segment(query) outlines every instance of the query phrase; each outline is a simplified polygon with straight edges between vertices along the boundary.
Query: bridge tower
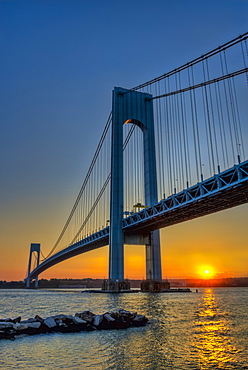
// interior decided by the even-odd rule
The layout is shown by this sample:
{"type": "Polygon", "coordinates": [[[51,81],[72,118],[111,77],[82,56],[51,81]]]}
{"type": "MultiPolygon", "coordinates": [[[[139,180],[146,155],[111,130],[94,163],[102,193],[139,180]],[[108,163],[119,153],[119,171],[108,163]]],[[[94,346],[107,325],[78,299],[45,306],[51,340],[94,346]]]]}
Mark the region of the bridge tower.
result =
{"type": "Polygon", "coordinates": [[[149,207],[157,202],[157,184],[156,163],[153,110],[153,105],[150,94],[127,90],[116,86],[113,91],[112,110],[112,137],[111,168],[111,191],[110,214],[110,241],[109,264],[109,283],[122,283],[124,280],[124,243],[129,244],[144,244],[144,239],[146,247],[146,278],[150,280],[162,281],[161,264],[160,241],[159,230],[147,233],[147,235],[131,236],[124,238],[122,227],[124,195],[123,194],[123,124],[128,123],[136,124],[143,131],[144,163],[144,181],[145,203],[149,207]]]}
{"type": "MultiPolygon", "coordinates": [[[[30,278],[30,274],[32,262],[33,252],[35,252],[37,253],[36,260],[36,264],[35,268],[38,267],[40,259],[40,244],[35,243],[31,243],[30,247],[30,251],[28,267],[28,275],[26,281],[26,288],[30,288],[31,279],[30,278]]],[[[36,277],[35,284],[35,288],[38,288],[38,274],[36,277]]]]}

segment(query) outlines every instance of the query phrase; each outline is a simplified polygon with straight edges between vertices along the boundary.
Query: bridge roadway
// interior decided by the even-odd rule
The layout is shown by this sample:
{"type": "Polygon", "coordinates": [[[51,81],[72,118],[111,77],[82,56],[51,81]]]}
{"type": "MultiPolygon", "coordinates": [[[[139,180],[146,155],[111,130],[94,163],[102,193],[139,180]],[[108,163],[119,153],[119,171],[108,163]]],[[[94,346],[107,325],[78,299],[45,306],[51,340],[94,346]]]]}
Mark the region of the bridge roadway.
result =
{"type": "MultiPolygon", "coordinates": [[[[148,207],[137,213],[131,215],[123,219],[123,225],[124,237],[127,235],[145,235],[151,231],[169,226],[223,210],[240,205],[244,204],[248,202],[248,160],[233,167],[176,194],[170,196],[151,207],[148,207]]],[[[58,252],[43,262],[30,273],[30,278],[33,279],[42,272],[52,266],[60,262],[80,254],[105,246],[109,244],[109,226],[77,242],[58,252]]]]}

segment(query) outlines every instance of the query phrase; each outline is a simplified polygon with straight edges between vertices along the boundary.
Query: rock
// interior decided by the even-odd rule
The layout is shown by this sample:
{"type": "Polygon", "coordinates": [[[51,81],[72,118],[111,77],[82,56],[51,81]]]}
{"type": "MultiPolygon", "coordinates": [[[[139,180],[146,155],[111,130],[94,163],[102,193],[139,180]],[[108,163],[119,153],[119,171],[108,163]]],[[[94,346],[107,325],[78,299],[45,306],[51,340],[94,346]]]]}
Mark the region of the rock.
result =
{"type": "Polygon", "coordinates": [[[13,328],[14,324],[15,323],[9,322],[2,321],[4,322],[0,322],[0,330],[11,328],[13,328]]]}
{"type": "Polygon", "coordinates": [[[120,310],[116,312],[107,312],[101,315],[96,315],[90,311],[85,311],[78,313],[74,316],[61,314],[49,317],[44,319],[37,315],[33,318],[26,320],[21,320],[20,316],[14,319],[0,319],[0,339],[8,339],[12,340],[28,335],[43,333],[63,332],[61,333],[73,332],[97,330],[124,329],[133,326],[144,326],[149,320],[144,316],[124,310],[120,310]]]}
{"type": "Polygon", "coordinates": [[[62,320],[67,318],[68,316],[69,315],[61,314],[57,314],[59,315],[51,316],[54,320],[56,320],[59,319],[57,320],[61,319],[62,320]]]}
{"type": "Polygon", "coordinates": [[[130,325],[130,320],[128,316],[129,315],[122,315],[118,312],[111,312],[110,314],[112,318],[116,319],[114,320],[116,321],[112,322],[112,328],[117,329],[124,329],[129,327],[130,325]]]}
{"type": "Polygon", "coordinates": [[[60,319],[55,319],[55,321],[58,327],[59,326],[66,326],[66,324],[60,319]]]}
{"type": "Polygon", "coordinates": [[[116,321],[115,318],[112,317],[109,313],[105,313],[104,316],[105,319],[110,322],[116,321]]]}
{"type": "Polygon", "coordinates": [[[41,323],[39,322],[32,322],[25,324],[29,327],[27,328],[33,328],[37,329],[41,327],[41,323]]]}
{"type": "Polygon", "coordinates": [[[49,328],[52,328],[57,326],[56,322],[55,321],[52,317],[49,317],[44,320],[44,324],[49,328]]]}
{"type": "Polygon", "coordinates": [[[13,319],[13,322],[16,323],[20,323],[21,319],[21,316],[16,317],[18,318],[13,319]]]}
{"type": "Polygon", "coordinates": [[[17,331],[22,330],[24,330],[28,328],[28,325],[26,324],[16,323],[13,325],[13,329],[17,331]]]}
{"type": "Polygon", "coordinates": [[[67,326],[68,325],[74,324],[73,320],[73,316],[71,315],[67,315],[67,316],[61,319],[62,323],[67,326]]]}
{"type": "Polygon", "coordinates": [[[125,315],[129,316],[132,314],[128,311],[124,310],[120,309],[122,310],[119,310],[119,312],[121,315],[125,315]]]}
{"type": "Polygon", "coordinates": [[[135,326],[144,326],[148,321],[148,320],[145,316],[141,315],[136,315],[132,320],[132,324],[135,326]]]}
{"type": "Polygon", "coordinates": [[[80,317],[80,318],[88,323],[92,323],[95,315],[92,312],[88,311],[82,311],[84,312],[75,315],[75,316],[80,317]]]}
{"type": "Polygon", "coordinates": [[[37,321],[42,322],[40,323],[44,323],[44,319],[37,315],[36,315],[34,319],[37,321]]]}
{"type": "Polygon", "coordinates": [[[143,315],[138,315],[138,314],[134,317],[133,322],[134,320],[137,321],[143,321],[148,319],[143,315]]]}
{"type": "Polygon", "coordinates": [[[103,319],[103,315],[95,315],[93,319],[93,320],[92,324],[97,327],[100,325],[103,319]]]}
{"type": "Polygon", "coordinates": [[[86,321],[82,319],[81,318],[76,316],[72,316],[72,320],[74,324],[86,324],[86,321]]]}

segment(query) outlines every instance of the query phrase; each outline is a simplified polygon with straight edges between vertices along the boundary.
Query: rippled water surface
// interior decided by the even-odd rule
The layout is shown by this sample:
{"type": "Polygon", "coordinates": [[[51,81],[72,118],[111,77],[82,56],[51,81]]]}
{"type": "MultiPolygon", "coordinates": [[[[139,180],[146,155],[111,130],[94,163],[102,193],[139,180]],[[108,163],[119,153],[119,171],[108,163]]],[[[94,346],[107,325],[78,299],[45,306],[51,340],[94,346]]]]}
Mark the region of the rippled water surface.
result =
{"type": "Polygon", "coordinates": [[[90,369],[94,370],[169,369],[179,370],[198,369],[204,370],[217,369],[248,369],[248,288],[209,288],[199,289],[199,293],[151,294],[147,293],[129,294],[96,294],[82,293],[76,290],[60,291],[56,290],[0,290],[0,318],[15,317],[21,315],[24,320],[37,314],[43,317],[60,313],[71,314],[85,310],[90,310],[95,313],[101,313],[122,308],[146,315],[151,323],[145,327],[120,330],[85,332],[64,334],[60,333],[45,334],[16,339],[15,341],[5,340],[0,340],[0,369],[68,369],[81,370],[90,369]]]}

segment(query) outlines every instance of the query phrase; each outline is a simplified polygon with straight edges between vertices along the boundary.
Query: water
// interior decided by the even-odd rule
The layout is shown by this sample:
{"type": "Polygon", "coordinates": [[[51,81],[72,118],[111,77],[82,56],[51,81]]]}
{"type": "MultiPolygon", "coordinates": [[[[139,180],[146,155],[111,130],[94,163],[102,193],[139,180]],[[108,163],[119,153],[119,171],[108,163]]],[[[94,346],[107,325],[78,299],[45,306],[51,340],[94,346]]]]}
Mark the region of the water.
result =
{"type": "Polygon", "coordinates": [[[248,288],[209,288],[199,289],[199,293],[171,294],[151,294],[147,293],[114,295],[108,294],[83,294],[76,290],[59,291],[51,290],[0,290],[0,318],[15,317],[21,315],[24,320],[37,314],[43,317],[59,313],[72,314],[85,310],[90,310],[95,313],[101,313],[122,308],[144,314],[150,319],[151,324],[145,327],[120,330],[85,332],[64,334],[60,333],[45,334],[16,339],[15,341],[5,340],[0,340],[0,368],[5,370],[12,369],[31,369],[52,370],[57,368],[64,369],[84,370],[88,369],[97,370],[151,370],[170,369],[177,370],[248,369],[248,288]]]}

